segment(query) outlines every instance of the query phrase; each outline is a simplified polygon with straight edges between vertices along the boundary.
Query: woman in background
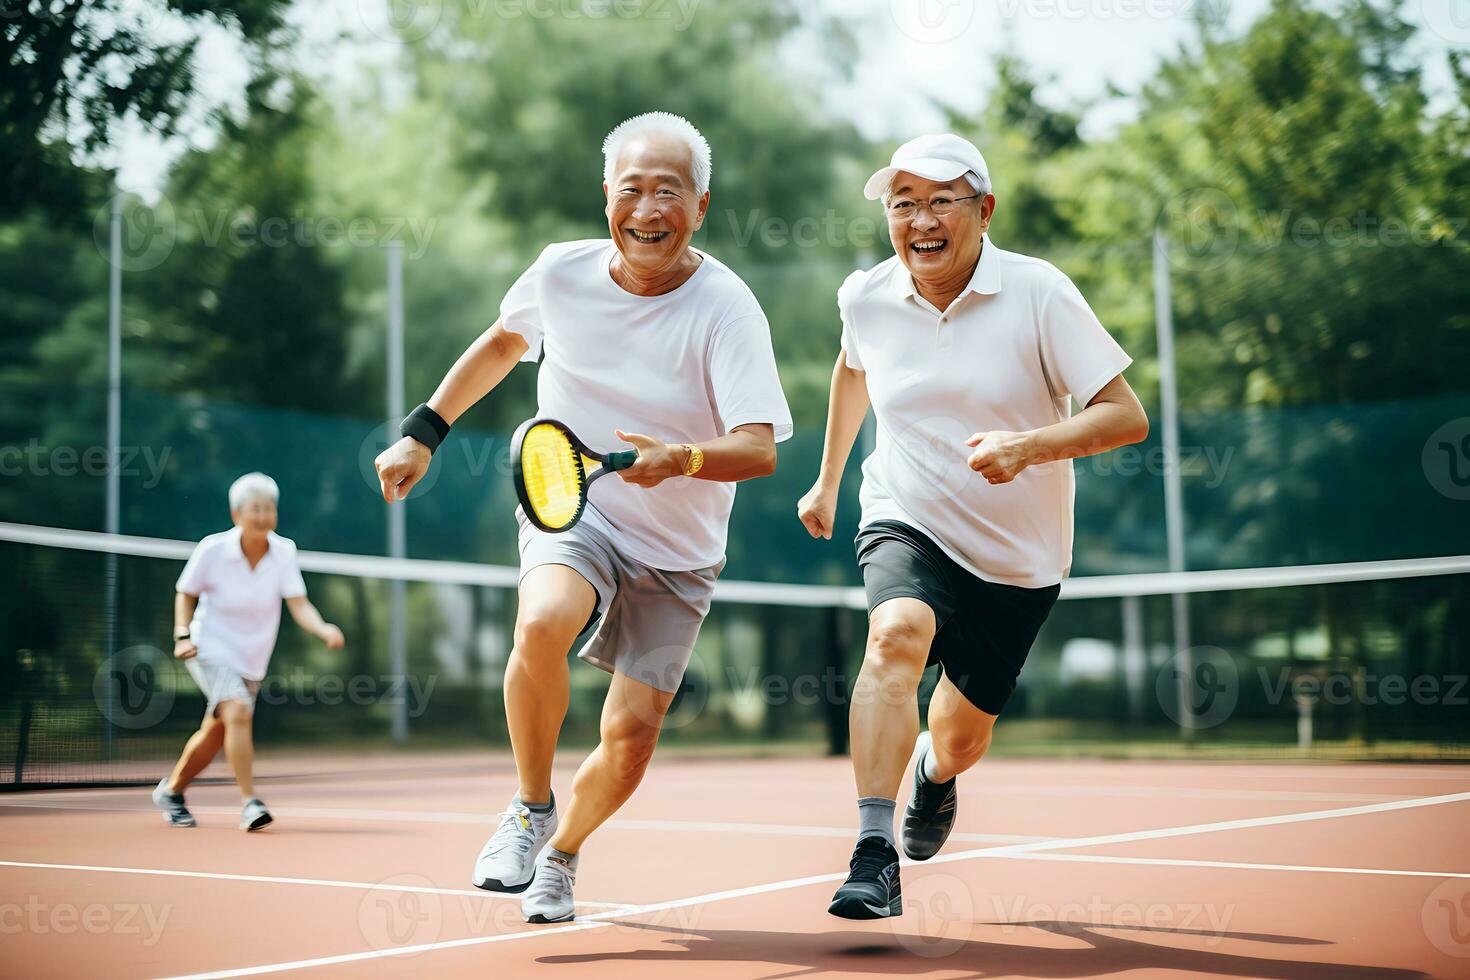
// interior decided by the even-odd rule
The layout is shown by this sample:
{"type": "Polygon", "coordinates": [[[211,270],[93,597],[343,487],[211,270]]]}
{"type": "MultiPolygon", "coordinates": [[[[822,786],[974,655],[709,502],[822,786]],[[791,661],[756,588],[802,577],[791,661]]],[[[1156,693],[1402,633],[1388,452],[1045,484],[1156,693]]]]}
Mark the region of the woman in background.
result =
{"type": "Polygon", "coordinates": [[[243,798],[241,829],[255,832],[273,821],[263,802],[254,796],[252,720],[254,704],[278,635],[282,598],[296,623],[334,650],[344,646],[343,634],[338,627],[325,621],[307,597],[294,542],[275,533],[279,492],[276,482],[263,473],[248,473],[233,482],[228,497],[234,528],[205,537],[196,547],[176,585],[174,640],[174,656],[183,662],[208,700],[202,726],[191,736],[171,774],[160,782],[151,796],[171,827],[193,827],[196,821],[185,805],[183,791],[208,766],[223,745],[243,798]]]}

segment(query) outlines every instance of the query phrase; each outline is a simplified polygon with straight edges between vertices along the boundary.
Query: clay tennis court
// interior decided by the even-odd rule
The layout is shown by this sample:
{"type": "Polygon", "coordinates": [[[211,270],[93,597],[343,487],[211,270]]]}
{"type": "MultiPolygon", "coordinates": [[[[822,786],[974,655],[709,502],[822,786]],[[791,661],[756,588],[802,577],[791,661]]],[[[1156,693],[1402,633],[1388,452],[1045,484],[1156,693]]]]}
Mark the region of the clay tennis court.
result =
{"type": "MultiPolygon", "coordinates": [[[[259,790],[278,818],[269,831],[248,835],[237,830],[238,796],[229,784],[200,784],[189,793],[199,828],[170,831],[139,788],[14,793],[0,797],[0,947],[7,976],[241,976],[258,974],[496,976],[776,977],[889,975],[935,977],[1166,975],[1303,978],[1470,976],[1470,770],[1452,766],[1266,765],[988,760],[962,781],[958,829],[938,859],[904,869],[904,916],[869,924],[833,919],[824,907],[844,872],[852,835],[852,776],[846,759],[731,759],[672,754],[657,758],[639,794],[584,849],[574,924],[528,926],[517,901],[470,887],[469,866],[515,783],[508,756],[389,757],[345,767],[341,760],[264,758],[259,790]]],[[[569,779],[576,757],[559,759],[558,780],[569,779]]]]}

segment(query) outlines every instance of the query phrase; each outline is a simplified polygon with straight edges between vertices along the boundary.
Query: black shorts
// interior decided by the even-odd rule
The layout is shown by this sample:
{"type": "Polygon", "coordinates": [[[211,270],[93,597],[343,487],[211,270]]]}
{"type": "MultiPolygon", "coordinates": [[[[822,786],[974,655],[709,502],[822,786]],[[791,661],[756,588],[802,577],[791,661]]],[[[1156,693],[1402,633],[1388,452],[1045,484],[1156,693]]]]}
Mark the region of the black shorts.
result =
{"type": "Polygon", "coordinates": [[[862,572],[869,612],[887,599],[910,596],[932,607],[937,626],[927,665],[940,664],[943,673],[976,708],[997,716],[1010,697],[1033,642],[1059,596],[1060,585],[1033,589],[984,581],[960,565],[923,532],[897,521],[877,521],[859,530],[854,543],[862,572]]]}

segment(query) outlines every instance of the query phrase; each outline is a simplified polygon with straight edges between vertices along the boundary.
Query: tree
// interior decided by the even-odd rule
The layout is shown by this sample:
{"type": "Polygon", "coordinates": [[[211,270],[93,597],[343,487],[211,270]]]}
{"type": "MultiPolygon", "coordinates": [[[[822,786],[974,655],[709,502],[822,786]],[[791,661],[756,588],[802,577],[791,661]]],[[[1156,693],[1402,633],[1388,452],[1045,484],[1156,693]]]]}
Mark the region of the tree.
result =
{"type": "Polygon", "coordinates": [[[285,41],[285,0],[151,0],[140,4],[114,0],[66,0],[50,3],[21,0],[0,0],[0,47],[4,54],[0,95],[0,222],[36,207],[67,222],[77,221],[97,184],[85,165],[74,162],[113,144],[119,126],[131,116],[161,135],[173,135],[193,103],[193,76],[201,32],[208,23],[234,31],[258,60],[285,41]]]}

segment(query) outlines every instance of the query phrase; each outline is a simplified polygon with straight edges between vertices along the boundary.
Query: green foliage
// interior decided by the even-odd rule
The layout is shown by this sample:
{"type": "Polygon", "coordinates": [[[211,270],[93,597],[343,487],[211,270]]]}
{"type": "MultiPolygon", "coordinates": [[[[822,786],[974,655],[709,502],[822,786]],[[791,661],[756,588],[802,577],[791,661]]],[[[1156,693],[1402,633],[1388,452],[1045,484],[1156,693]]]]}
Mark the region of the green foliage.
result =
{"type": "Polygon", "coordinates": [[[0,49],[4,55],[0,83],[0,221],[36,207],[69,223],[94,199],[86,192],[99,184],[72,160],[76,151],[88,156],[112,144],[122,120],[133,118],[162,135],[173,135],[190,106],[201,26],[208,22],[233,31],[244,43],[262,53],[285,40],[284,13],[291,0],[150,0],[140,4],[114,0],[60,0],[46,3],[23,0],[0,0],[0,49]]]}

